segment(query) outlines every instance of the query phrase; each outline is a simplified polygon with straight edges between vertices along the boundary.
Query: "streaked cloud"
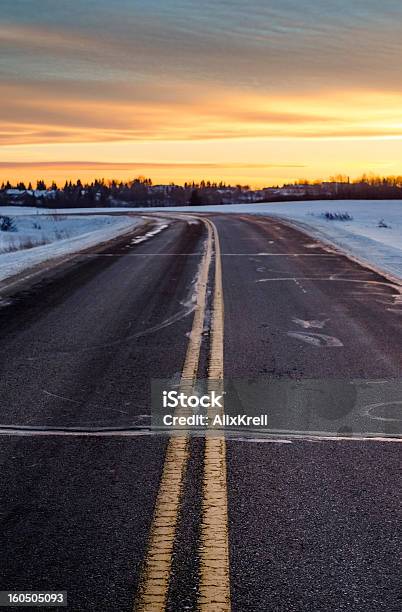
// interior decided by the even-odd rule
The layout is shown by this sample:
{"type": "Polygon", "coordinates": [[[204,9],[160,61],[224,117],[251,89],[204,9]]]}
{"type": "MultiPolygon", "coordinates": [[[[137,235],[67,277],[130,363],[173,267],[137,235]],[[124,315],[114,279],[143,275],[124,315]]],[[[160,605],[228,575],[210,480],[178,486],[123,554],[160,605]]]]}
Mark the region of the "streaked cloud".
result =
{"type": "Polygon", "coordinates": [[[35,0],[22,3],[3,2],[4,24],[0,30],[0,40],[6,53],[1,63],[7,72],[28,76],[33,66],[43,75],[54,75],[59,66],[65,78],[76,78],[78,74],[88,79],[102,77],[107,81],[117,74],[123,77],[167,80],[179,77],[184,81],[193,79],[211,84],[236,83],[238,87],[290,90],[300,87],[314,90],[331,87],[340,79],[341,85],[368,88],[401,89],[400,72],[402,29],[402,5],[398,1],[387,0],[386,6],[367,0],[329,2],[314,0],[300,2],[289,0],[256,0],[252,4],[237,0],[219,2],[173,1],[99,1],[95,4],[71,0],[67,12],[65,0],[57,3],[35,0]]]}
{"type": "Polygon", "coordinates": [[[137,87],[122,83],[117,96],[115,87],[111,90],[98,83],[67,83],[60,81],[54,83],[27,81],[23,83],[3,81],[0,85],[0,96],[2,100],[2,120],[0,126],[0,143],[7,144],[37,143],[62,141],[71,142],[90,142],[155,139],[159,140],[235,138],[244,137],[297,137],[306,138],[402,135],[402,121],[400,117],[402,94],[367,91],[326,91],[315,94],[302,92],[291,96],[272,94],[268,96],[252,91],[238,91],[235,87],[198,88],[195,82],[189,84],[175,83],[173,87],[176,94],[172,97],[172,88],[164,85],[153,86],[137,95],[137,87]]]}

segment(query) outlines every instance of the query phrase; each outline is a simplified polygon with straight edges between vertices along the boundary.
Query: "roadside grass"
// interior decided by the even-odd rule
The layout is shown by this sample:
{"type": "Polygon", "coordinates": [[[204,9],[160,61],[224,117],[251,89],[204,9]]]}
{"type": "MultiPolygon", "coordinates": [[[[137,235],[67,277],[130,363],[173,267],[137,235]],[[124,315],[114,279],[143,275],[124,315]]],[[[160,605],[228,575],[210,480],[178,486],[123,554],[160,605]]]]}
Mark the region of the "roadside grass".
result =
{"type": "Polygon", "coordinates": [[[70,232],[65,228],[60,226],[60,222],[65,221],[68,217],[65,215],[54,214],[39,217],[31,222],[32,233],[28,227],[21,227],[18,222],[19,218],[15,218],[4,215],[0,215],[0,254],[21,251],[30,249],[66,239],[70,237],[70,232]]]}
{"type": "Polygon", "coordinates": [[[34,240],[30,238],[20,238],[16,242],[12,237],[8,244],[3,244],[0,248],[0,253],[8,253],[30,249],[35,247],[44,245],[50,243],[50,241],[43,238],[39,238],[34,240]]]}

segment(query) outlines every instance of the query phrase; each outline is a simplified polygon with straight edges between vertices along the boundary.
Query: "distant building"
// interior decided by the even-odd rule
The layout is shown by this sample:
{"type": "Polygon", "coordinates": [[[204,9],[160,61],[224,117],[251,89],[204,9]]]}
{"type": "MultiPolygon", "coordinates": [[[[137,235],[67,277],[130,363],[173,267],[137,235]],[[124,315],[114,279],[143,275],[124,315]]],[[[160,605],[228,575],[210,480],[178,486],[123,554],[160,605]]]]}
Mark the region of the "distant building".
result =
{"type": "Polygon", "coordinates": [[[11,201],[15,201],[17,202],[23,200],[27,197],[33,197],[37,199],[52,199],[56,198],[57,192],[56,190],[32,190],[24,189],[26,190],[12,188],[5,190],[5,194],[9,197],[11,201]]]}
{"type": "Polygon", "coordinates": [[[167,184],[157,184],[159,185],[155,185],[148,187],[148,192],[151,193],[162,193],[166,195],[167,195],[173,191],[176,187],[175,185],[167,184]]]}

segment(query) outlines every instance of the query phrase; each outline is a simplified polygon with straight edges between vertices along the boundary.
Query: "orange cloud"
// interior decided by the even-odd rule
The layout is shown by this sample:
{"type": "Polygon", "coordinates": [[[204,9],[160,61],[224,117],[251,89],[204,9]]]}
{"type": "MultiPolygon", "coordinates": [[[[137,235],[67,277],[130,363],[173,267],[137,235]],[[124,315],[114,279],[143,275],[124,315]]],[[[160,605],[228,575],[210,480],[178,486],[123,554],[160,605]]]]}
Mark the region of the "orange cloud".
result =
{"type": "Polygon", "coordinates": [[[151,89],[148,99],[144,92],[137,93],[138,87],[125,85],[121,100],[98,87],[91,87],[88,95],[79,96],[75,87],[69,93],[68,82],[54,88],[33,83],[3,82],[0,86],[0,143],[4,145],[55,142],[100,142],[142,140],[146,139],[155,140],[220,139],[245,137],[270,138],[388,137],[402,135],[402,122],[399,115],[402,104],[402,94],[359,91],[339,92],[329,91],[313,96],[302,94],[289,96],[277,95],[259,95],[224,88],[213,90],[175,83],[170,84],[177,96],[169,98],[164,87],[151,89]]]}

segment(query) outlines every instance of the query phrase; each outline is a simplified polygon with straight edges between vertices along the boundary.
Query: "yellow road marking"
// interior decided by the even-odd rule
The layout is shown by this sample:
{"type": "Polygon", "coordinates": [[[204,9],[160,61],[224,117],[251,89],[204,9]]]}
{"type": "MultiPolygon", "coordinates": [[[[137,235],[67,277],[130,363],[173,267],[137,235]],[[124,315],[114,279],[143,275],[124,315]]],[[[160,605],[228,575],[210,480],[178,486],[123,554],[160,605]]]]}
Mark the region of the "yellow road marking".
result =
{"type": "MultiPolygon", "coordinates": [[[[189,453],[188,434],[170,438],[167,449],[164,466],[151,527],[147,553],[141,578],[139,590],[134,607],[136,611],[162,612],[166,606],[172,560],[172,555],[181,497],[183,481],[188,461],[189,453]]],[[[201,263],[196,290],[197,299],[192,328],[181,378],[181,387],[188,387],[196,379],[198,368],[199,358],[205,314],[207,284],[212,255],[212,231],[211,226],[207,224],[208,232],[206,247],[201,263]]]]}
{"type": "MultiPolygon", "coordinates": [[[[207,434],[205,442],[204,472],[202,512],[200,556],[200,591],[198,601],[199,610],[207,612],[229,612],[231,608],[230,593],[227,492],[226,467],[226,449],[225,438],[220,435],[207,434]]],[[[217,230],[214,224],[208,220],[213,232],[215,247],[215,279],[213,308],[211,328],[211,348],[208,377],[214,387],[219,382],[222,387],[219,391],[223,391],[223,352],[224,312],[222,278],[220,244],[217,230]]]]}
{"type": "MultiPolygon", "coordinates": [[[[230,612],[230,593],[226,468],[226,447],[224,436],[206,436],[205,447],[200,557],[200,589],[198,604],[200,610],[211,612],[230,612]]],[[[178,519],[183,482],[189,456],[188,435],[171,438],[169,442],[154,514],[146,558],[135,609],[139,611],[163,612],[166,607],[175,535],[178,519]]],[[[215,275],[213,308],[211,328],[211,346],[208,379],[214,382],[223,381],[223,300],[221,258],[218,234],[215,225],[208,220],[203,219],[208,229],[207,245],[201,264],[197,288],[197,303],[180,384],[186,388],[196,380],[205,314],[206,294],[208,276],[212,255],[212,236],[215,244],[215,275]]]]}

